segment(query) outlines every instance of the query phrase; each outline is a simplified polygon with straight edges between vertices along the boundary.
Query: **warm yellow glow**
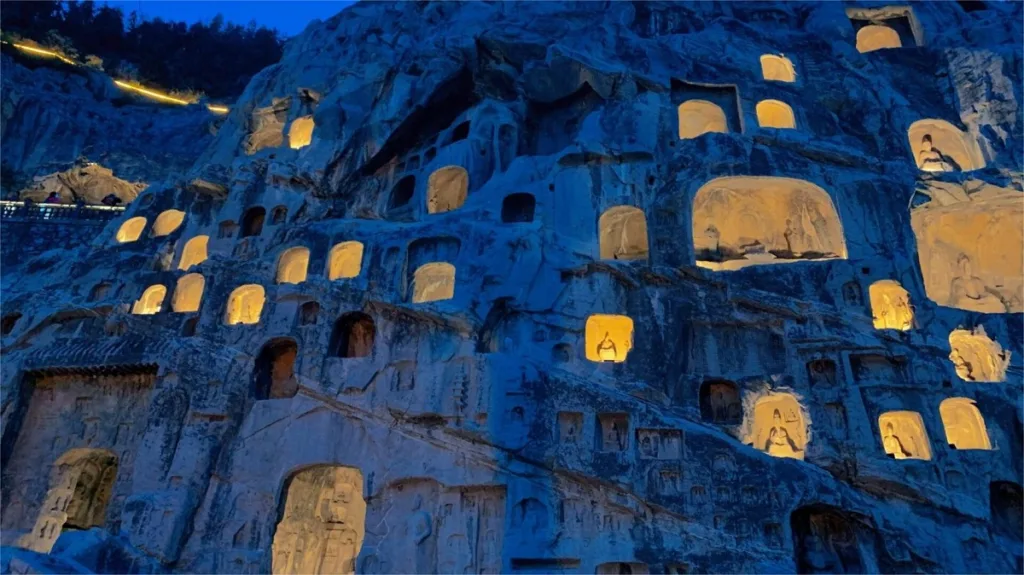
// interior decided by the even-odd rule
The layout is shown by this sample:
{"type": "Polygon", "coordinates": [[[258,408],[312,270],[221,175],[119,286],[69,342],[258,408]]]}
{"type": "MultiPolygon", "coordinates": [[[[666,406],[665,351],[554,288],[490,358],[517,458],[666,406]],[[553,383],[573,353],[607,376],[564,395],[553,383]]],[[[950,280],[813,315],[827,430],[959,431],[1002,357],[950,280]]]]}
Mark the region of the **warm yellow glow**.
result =
{"type": "Polygon", "coordinates": [[[218,105],[208,104],[206,108],[212,112],[220,114],[226,114],[231,110],[226,106],[222,106],[218,105]]]}
{"type": "Polygon", "coordinates": [[[599,218],[599,246],[601,259],[629,260],[647,259],[649,250],[648,245],[648,236],[645,215],[641,209],[630,206],[615,206],[605,211],[599,218]]]}
{"type": "Polygon", "coordinates": [[[760,57],[763,78],[768,81],[791,82],[795,82],[796,76],[793,64],[789,59],[783,56],[765,54],[760,57]]]}
{"type": "Polygon", "coordinates": [[[588,360],[596,362],[610,362],[619,363],[624,362],[633,346],[633,321],[629,316],[604,314],[596,314],[588,317],[585,329],[585,353],[588,360]]]}
{"type": "Polygon", "coordinates": [[[151,232],[154,237],[159,237],[168,235],[177,229],[182,223],[185,217],[185,212],[177,210],[171,209],[165,211],[158,215],[153,225],[151,232]]]}
{"type": "Polygon", "coordinates": [[[759,125],[765,128],[794,129],[796,126],[795,118],[791,107],[786,103],[776,100],[761,100],[756,106],[756,112],[759,125]]]}
{"type": "Polygon", "coordinates": [[[146,217],[132,217],[124,222],[119,229],[116,235],[116,240],[120,243],[127,243],[136,241],[141,235],[147,223],[146,217]]]}
{"type": "Polygon", "coordinates": [[[357,241],[347,241],[336,244],[330,251],[328,261],[328,279],[332,281],[339,279],[354,278],[360,274],[364,247],[362,243],[357,241]]]}
{"type": "Polygon", "coordinates": [[[182,313],[198,311],[200,306],[205,284],[205,279],[201,274],[193,273],[181,277],[177,282],[172,300],[172,308],[174,312],[182,313]]]}
{"type": "Polygon", "coordinates": [[[138,93],[150,98],[165,102],[181,105],[188,105],[192,102],[170,96],[164,93],[159,92],[130,84],[119,80],[114,80],[114,83],[120,88],[138,93]]]}
{"type": "Polygon", "coordinates": [[[12,45],[20,50],[34,54],[58,59],[65,63],[72,65],[77,65],[77,63],[60,53],[31,46],[24,44],[16,43],[12,43],[12,45]]]}
{"type": "Polygon", "coordinates": [[[292,149],[299,149],[310,144],[315,124],[312,116],[304,116],[293,121],[288,132],[289,144],[292,149]]]}
{"type": "Polygon", "coordinates": [[[694,197],[692,231],[698,266],[714,270],[734,270],[749,266],[847,257],[842,225],[829,194],[817,185],[801,180],[789,178],[750,176],[731,176],[714,179],[700,188],[694,197]]]}
{"type": "Polygon", "coordinates": [[[450,299],[454,297],[455,277],[455,268],[452,264],[445,262],[432,262],[423,265],[416,269],[413,278],[413,288],[412,303],[423,303],[450,299]]]}
{"type": "Polygon", "coordinates": [[[913,327],[913,312],[910,305],[908,292],[897,282],[890,280],[881,280],[872,284],[869,288],[869,296],[875,329],[894,329],[902,331],[907,331],[913,327]]]}
{"type": "Polygon", "coordinates": [[[193,266],[200,264],[208,258],[208,250],[209,236],[205,235],[200,235],[190,239],[184,246],[178,268],[180,270],[187,270],[193,266]]]}
{"type": "Polygon", "coordinates": [[[911,411],[890,411],[879,416],[879,427],[885,453],[891,455],[896,459],[916,459],[931,460],[930,446],[923,422],[919,413],[911,411]]]}
{"type": "Polygon", "coordinates": [[[806,426],[799,402],[790,394],[780,393],[764,397],[756,403],[753,415],[754,419],[746,440],[757,449],[776,457],[804,459],[806,442],[807,444],[806,426]]]}
{"type": "Polygon", "coordinates": [[[704,100],[690,100],[685,102],[678,107],[678,127],[680,139],[692,139],[709,132],[728,133],[727,121],[724,111],[714,103],[704,100]]]}
{"type": "Polygon", "coordinates": [[[864,53],[886,48],[898,48],[902,46],[898,33],[893,29],[887,26],[875,25],[869,25],[860,29],[856,36],[856,47],[859,52],[864,53]]]}
{"type": "Polygon", "coordinates": [[[158,313],[161,308],[166,295],[166,287],[158,284],[148,287],[134,304],[132,309],[132,313],[138,315],[150,315],[158,313]]]}
{"type": "Polygon", "coordinates": [[[953,330],[948,337],[951,350],[949,357],[954,366],[959,377],[964,381],[981,382],[1000,382],[1005,381],[1011,354],[1010,350],[1003,350],[1000,344],[988,337],[983,327],[980,326],[973,331],[962,329],[953,330]]]}
{"type": "Polygon", "coordinates": [[[956,447],[957,450],[991,450],[991,445],[984,420],[974,401],[966,398],[950,398],[943,401],[940,405],[940,413],[948,444],[956,447]]]}
{"type": "Polygon", "coordinates": [[[265,299],[264,288],[257,284],[248,284],[236,288],[229,297],[226,313],[225,321],[227,325],[246,324],[259,324],[261,314],[265,299]]]}
{"type": "Polygon", "coordinates": [[[428,180],[427,201],[428,213],[433,214],[446,212],[460,208],[465,203],[469,185],[468,174],[466,170],[459,166],[445,166],[431,173],[428,180]]]}
{"type": "Polygon", "coordinates": [[[939,172],[969,171],[984,168],[986,164],[983,155],[976,139],[947,121],[938,119],[923,119],[914,122],[908,130],[908,140],[918,168],[924,171],[939,172]]]}
{"type": "Polygon", "coordinates": [[[298,284],[306,281],[309,257],[309,249],[302,247],[293,247],[282,253],[278,262],[276,283],[283,283],[298,284]]]}

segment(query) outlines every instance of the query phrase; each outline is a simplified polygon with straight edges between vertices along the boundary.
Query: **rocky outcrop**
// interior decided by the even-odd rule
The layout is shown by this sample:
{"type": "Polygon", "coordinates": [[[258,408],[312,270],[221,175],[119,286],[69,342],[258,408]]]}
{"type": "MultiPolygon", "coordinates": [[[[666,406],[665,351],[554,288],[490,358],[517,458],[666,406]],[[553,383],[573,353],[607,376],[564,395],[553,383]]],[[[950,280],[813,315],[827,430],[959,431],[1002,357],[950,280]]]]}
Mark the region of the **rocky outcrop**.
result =
{"type": "Polygon", "coordinates": [[[139,182],[129,182],[116,177],[110,169],[91,162],[84,162],[65,171],[34,178],[32,186],[20,191],[19,199],[27,199],[37,202],[43,202],[55,192],[63,204],[68,204],[83,201],[89,204],[99,204],[111,193],[126,204],[134,200],[141,191],[145,189],[146,184],[139,182]]]}
{"type": "Polygon", "coordinates": [[[256,76],[193,166],[144,192],[87,247],[46,253],[3,277],[3,542],[88,562],[89,553],[62,554],[84,535],[61,530],[103,527],[120,555],[142,554],[139,571],[162,567],[175,572],[549,573],[742,572],[1010,572],[1022,568],[1022,335],[1017,290],[1021,248],[985,226],[1007,226],[1021,200],[1021,5],[986,2],[978,13],[949,2],[871,8],[837,3],[533,3],[360,3],[290,41],[283,60],[256,76]]]}

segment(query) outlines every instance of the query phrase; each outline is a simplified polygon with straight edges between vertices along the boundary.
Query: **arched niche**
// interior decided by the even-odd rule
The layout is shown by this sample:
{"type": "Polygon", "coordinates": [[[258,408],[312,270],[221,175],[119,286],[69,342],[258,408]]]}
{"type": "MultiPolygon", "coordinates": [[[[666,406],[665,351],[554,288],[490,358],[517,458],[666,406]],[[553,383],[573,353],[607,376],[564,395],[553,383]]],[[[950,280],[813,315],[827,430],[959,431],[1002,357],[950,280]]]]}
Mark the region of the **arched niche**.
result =
{"type": "Polygon", "coordinates": [[[680,139],[692,139],[707,133],[728,133],[728,125],[725,113],[718,105],[706,100],[694,99],[682,103],[678,108],[678,127],[680,139]]]}
{"type": "Polygon", "coordinates": [[[984,168],[986,164],[980,148],[976,140],[947,121],[938,119],[922,119],[913,123],[908,130],[908,140],[918,168],[925,171],[938,172],[970,171],[984,168]]]}
{"type": "Polygon", "coordinates": [[[299,149],[309,145],[311,142],[312,135],[315,125],[312,116],[304,116],[294,120],[291,125],[288,132],[289,146],[293,149],[299,149]]]}
{"type": "Polygon", "coordinates": [[[796,128],[796,123],[794,114],[792,108],[787,104],[778,100],[769,99],[758,102],[756,106],[756,113],[758,121],[760,127],[767,128],[790,129],[796,128]]]}
{"type": "Polygon", "coordinates": [[[147,218],[139,216],[131,218],[127,220],[120,226],[116,235],[116,241],[120,243],[126,243],[133,242],[139,239],[147,223],[147,218]]]}
{"type": "Polygon", "coordinates": [[[407,175],[399,180],[392,189],[389,198],[388,209],[392,210],[403,207],[409,204],[415,192],[415,177],[411,175],[407,175]]]}
{"type": "Polygon", "coordinates": [[[763,397],[756,402],[753,411],[753,421],[749,432],[748,439],[756,449],[763,451],[774,457],[804,459],[807,437],[806,424],[800,404],[793,395],[786,393],[778,393],[763,397]]]}
{"type": "Polygon", "coordinates": [[[161,308],[166,295],[167,290],[165,286],[157,284],[148,287],[134,304],[132,309],[132,313],[138,315],[150,315],[158,313],[161,308]]]}
{"type": "Polygon", "coordinates": [[[183,248],[178,268],[180,270],[186,271],[193,266],[200,264],[208,258],[208,250],[209,236],[205,235],[201,235],[190,238],[183,248]]]}
{"type": "Polygon", "coordinates": [[[446,262],[431,262],[418,266],[413,275],[412,290],[412,303],[424,303],[450,299],[454,297],[455,279],[455,266],[446,262]]]}
{"type": "Polygon", "coordinates": [[[151,231],[153,237],[159,237],[168,235],[176,230],[182,224],[185,217],[185,212],[178,210],[171,209],[160,213],[154,222],[151,231]]]}
{"type": "Polygon", "coordinates": [[[909,299],[909,294],[898,282],[891,280],[879,280],[869,286],[869,297],[872,313],[874,329],[894,329],[902,331],[907,331],[913,327],[913,313],[909,299]]]}
{"type": "Polygon", "coordinates": [[[840,509],[829,506],[816,504],[798,508],[792,512],[790,519],[797,574],[823,573],[863,573],[865,570],[856,533],[856,525],[840,509]]]}
{"type": "Polygon", "coordinates": [[[600,259],[631,260],[644,260],[648,258],[649,249],[647,227],[644,212],[638,208],[630,206],[615,206],[607,210],[600,216],[598,224],[599,230],[600,259]]]}
{"type": "Polygon", "coordinates": [[[626,361],[627,357],[633,346],[633,336],[634,328],[633,321],[630,317],[622,315],[595,314],[588,317],[585,328],[585,349],[586,357],[589,361],[620,363],[626,361]]]}
{"type": "Polygon", "coordinates": [[[54,465],[56,470],[33,529],[18,541],[18,546],[44,553],[50,552],[54,543],[63,531],[70,529],[85,530],[95,527],[102,527],[105,523],[107,509],[117,479],[118,457],[105,449],[71,449],[62,455],[54,465]]]}
{"type": "Polygon", "coordinates": [[[271,223],[276,225],[280,224],[285,223],[287,216],[288,210],[284,205],[279,205],[271,210],[271,223]]]}
{"type": "Polygon", "coordinates": [[[846,258],[847,254],[842,225],[831,199],[825,190],[809,182],[789,178],[746,176],[731,176],[714,179],[700,188],[694,197],[692,231],[698,266],[718,271],[740,269],[748,266],[810,260],[846,258]]]}
{"type": "Polygon", "coordinates": [[[205,286],[205,279],[201,274],[193,273],[181,277],[177,282],[172,300],[172,308],[174,312],[180,313],[195,312],[199,310],[205,286]]]}
{"type": "Polygon", "coordinates": [[[230,294],[226,308],[225,321],[226,325],[247,324],[259,324],[261,314],[265,299],[264,288],[257,284],[247,284],[237,288],[230,294]]]}
{"type": "Polygon", "coordinates": [[[241,237],[257,236],[261,234],[266,216],[266,210],[261,206],[256,206],[247,210],[243,217],[241,227],[241,237]]]}
{"type": "Polygon", "coordinates": [[[762,75],[765,80],[791,83],[796,81],[796,73],[792,62],[786,57],[779,55],[766,54],[759,57],[762,71],[762,75]]]}
{"type": "Polygon", "coordinates": [[[509,223],[523,223],[532,222],[534,218],[535,206],[535,199],[533,195],[528,193],[514,193],[509,195],[503,200],[501,212],[501,216],[502,222],[509,223]]]}
{"type": "Polygon", "coordinates": [[[984,419],[973,400],[966,398],[949,398],[942,401],[939,408],[947,442],[951,446],[958,450],[991,450],[991,445],[984,419]]]}
{"type": "Polygon", "coordinates": [[[871,24],[863,27],[857,32],[856,39],[856,47],[859,52],[864,53],[887,48],[900,48],[902,45],[898,32],[892,28],[887,26],[871,24]]]}
{"type": "Polygon", "coordinates": [[[306,280],[309,260],[309,249],[304,247],[293,247],[284,251],[279,258],[277,268],[276,281],[280,284],[297,284],[302,283],[306,280]]]}
{"type": "Polygon", "coordinates": [[[356,241],[345,241],[334,245],[329,253],[328,260],[328,279],[332,281],[339,279],[344,279],[357,277],[361,271],[361,265],[364,249],[363,243],[356,241]]]}
{"type": "Polygon", "coordinates": [[[1005,190],[988,198],[967,200],[940,206],[934,200],[911,211],[911,221],[917,242],[918,256],[928,297],[938,304],[979,313],[1019,313],[1024,311],[1021,295],[1024,291],[1024,207],[1024,194],[1011,190],[1005,190]]]}
{"type": "Polygon", "coordinates": [[[1006,380],[1006,372],[1010,362],[1010,352],[1003,349],[999,343],[989,338],[982,326],[973,330],[957,329],[952,331],[949,336],[949,343],[951,350],[949,358],[953,364],[958,375],[963,381],[982,382],[1001,382],[1006,380]]]}
{"type": "Polygon", "coordinates": [[[733,425],[741,423],[743,414],[740,391],[735,383],[724,380],[710,380],[703,383],[699,391],[699,403],[702,420],[711,423],[725,425],[733,425]]]}
{"type": "Polygon", "coordinates": [[[1024,529],[1024,495],[1020,484],[1008,481],[992,481],[989,487],[991,520],[996,532],[1002,535],[1007,536],[1018,542],[1024,529]]]}
{"type": "Polygon", "coordinates": [[[448,212],[459,208],[465,203],[469,185],[468,172],[460,166],[445,166],[433,172],[428,178],[427,203],[427,211],[431,214],[448,212]]]}
{"type": "Polygon", "coordinates": [[[328,465],[318,465],[297,471],[287,481],[282,491],[281,515],[276,525],[272,545],[272,573],[276,575],[296,573],[313,574],[331,574],[354,573],[356,561],[364,541],[367,506],[363,496],[363,476],[357,468],[328,465]]]}
{"type": "Polygon", "coordinates": [[[272,340],[263,346],[255,362],[253,377],[253,392],[256,400],[291,398],[296,395],[298,388],[298,382],[294,372],[294,366],[297,356],[297,345],[295,341],[289,338],[281,338],[272,340]]]}
{"type": "Polygon", "coordinates": [[[931,460],[931,454],[930,445],[923,421],[919,413],[911,411],[890,411],[880,415],[878,421],[884,450],[886,454],[898,460],[907,459],[914,459],[931,460]]]}
{"type": "Polygon", "coordinates": [[[372,355],[376,333],[376,329],[372,317],[362,312],[351,312],[343,315],[336,321],[332,333],[329,348],[329,354],[336,357],[349,358],[367,357],[372,355]]]}

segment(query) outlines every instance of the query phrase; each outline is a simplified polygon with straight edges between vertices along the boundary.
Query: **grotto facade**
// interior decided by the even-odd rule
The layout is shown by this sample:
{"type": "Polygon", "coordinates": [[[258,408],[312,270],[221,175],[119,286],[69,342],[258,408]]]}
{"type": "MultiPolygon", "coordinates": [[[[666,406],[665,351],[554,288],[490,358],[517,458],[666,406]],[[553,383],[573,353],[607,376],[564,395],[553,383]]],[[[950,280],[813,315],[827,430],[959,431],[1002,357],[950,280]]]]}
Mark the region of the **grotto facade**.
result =
{"type": "Polygon", "coordinates": [[[193,164],[161,176],[83,245],[51,249],[2,274],[3,572],[354,573],[1017,572],[1022,571],[1022,193],[1022,9],[1020,3],[537,3],[359,3],[288,42],[282,61],[256,75],[193,164]]]}

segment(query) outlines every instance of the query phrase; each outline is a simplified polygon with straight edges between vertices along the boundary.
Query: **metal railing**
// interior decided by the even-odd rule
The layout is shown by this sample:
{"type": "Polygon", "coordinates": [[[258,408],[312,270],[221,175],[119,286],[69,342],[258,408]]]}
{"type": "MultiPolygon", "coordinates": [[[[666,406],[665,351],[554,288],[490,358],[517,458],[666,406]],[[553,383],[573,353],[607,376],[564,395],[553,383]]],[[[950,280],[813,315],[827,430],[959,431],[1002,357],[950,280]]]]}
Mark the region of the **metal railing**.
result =
{"type": "Polygon", "coordinates": [[[38,221],[108,221],[120,217],[126,209],[122,206],[84,205],[32,203],[27,204],[21,201],[0,200],[0,219],[14,219],[38,221]]]}

